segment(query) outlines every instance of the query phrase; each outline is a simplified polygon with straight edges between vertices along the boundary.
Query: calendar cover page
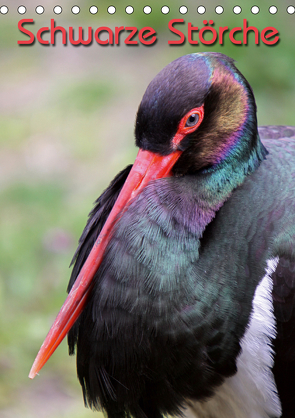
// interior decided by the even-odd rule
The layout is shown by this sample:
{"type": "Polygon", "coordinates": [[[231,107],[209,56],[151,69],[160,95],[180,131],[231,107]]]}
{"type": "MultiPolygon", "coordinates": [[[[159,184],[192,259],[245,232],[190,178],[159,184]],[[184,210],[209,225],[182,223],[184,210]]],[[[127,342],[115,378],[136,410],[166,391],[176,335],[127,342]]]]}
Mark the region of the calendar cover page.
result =
{"type": "MultiPolygon", "coordinates": [[[[184,55],[202,52],[219,52],[235,60],[235,64],[250,84],[255,95],[259,125],[294,125],[295,93],[295,5],[286,0],[274,3],[262,1],[217,1],[196,2],[192,0],[97,1],[41,0],[4,0],[0,7],[0,302],[0,416],[4,418],[76,418],[93,417],[93,412],[85,407],[76,372],[75,356],[69,357],[65,339],[36,378],[30,381],[28,374],[35,357],[67,294],[67,286],[71,271],[69,267],[93,204],[118,173],[135,160],[137,152],[134,133],[136,113],[144,93],[151,80],[169,63],[184,55]]],[[[100,412],[94,412],[98,418],[104,415],[100,412]]]]}

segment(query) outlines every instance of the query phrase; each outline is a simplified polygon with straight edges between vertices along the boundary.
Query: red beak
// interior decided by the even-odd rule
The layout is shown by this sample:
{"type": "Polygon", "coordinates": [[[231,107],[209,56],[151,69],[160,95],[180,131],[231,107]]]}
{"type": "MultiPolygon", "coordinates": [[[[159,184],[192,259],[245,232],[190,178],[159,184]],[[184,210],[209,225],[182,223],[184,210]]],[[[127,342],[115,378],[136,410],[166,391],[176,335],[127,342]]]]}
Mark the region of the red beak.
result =
{"type": "MultiPolygon", "coordinates": [[[[50,357],[64,338],[75,322],[81,313],[87,302],[88,296],[92,288],[92,280],[103,259],[104,252],[111,238],[112,229],[117,221],[122,215],[127,208],[130,201],[139,194],[148,183],[153,180],[159,178],[167,177],[171,175],[171,169],[180,156],[182,152],[177,150],[167,156],[163,157],[148,151],[139,150],[136,160],[112,210],[86,261],[77,278],[57,317],[40,349],[29,374],[29,378],[34,378],[50,357]]],[[[184,135],[180,135],[182,140],[184,135]]]]}

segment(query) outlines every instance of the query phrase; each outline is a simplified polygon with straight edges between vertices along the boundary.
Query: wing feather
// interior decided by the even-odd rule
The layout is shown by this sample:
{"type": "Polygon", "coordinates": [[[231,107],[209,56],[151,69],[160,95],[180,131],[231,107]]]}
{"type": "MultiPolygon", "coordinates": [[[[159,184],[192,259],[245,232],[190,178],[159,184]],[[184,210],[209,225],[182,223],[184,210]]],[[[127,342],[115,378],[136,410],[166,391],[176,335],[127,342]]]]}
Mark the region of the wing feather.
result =
{"type": "MultiPolygon", "coordinates": [[[[111,210],[114,205],[121,190],[131,169],[132,165],[129,165],[116,176],[110,184],[109,186],[96,201],[94,207],[89,215],[87,223],[80,238],[78,247],[71,262],[73,267],[67,291],[70,291],[96,240],[108,217],[111,210]]],[[[78,319],[68,334],[69,353],[74,355],[75,346],[78,338],[79,320],[78,319]]]]}
{"type": "Polygon", "coordinates": [[[280,258],[276,271],[272,274],[273,282],[273,297],[274,311],[277,323],[277,336],[274,342],[275,356],[275,363],[273,369],[275,380],[282,405],[283,417],[288,418],[294,417],[295,405],[295,262],[285,256],[280,258]]]}

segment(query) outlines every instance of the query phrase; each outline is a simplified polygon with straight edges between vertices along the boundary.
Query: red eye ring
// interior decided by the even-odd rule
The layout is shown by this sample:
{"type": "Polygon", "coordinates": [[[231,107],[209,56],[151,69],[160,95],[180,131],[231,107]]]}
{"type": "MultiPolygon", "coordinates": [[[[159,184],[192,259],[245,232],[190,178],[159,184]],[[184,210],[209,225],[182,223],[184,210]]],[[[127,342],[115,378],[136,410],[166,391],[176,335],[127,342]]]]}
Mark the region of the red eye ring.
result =
{"type": "Polygon", "coordinates": [[[204,117],[204,105],[200,106],[201,107],[191,109],[181,120],[179,124],[178,129],[172,141],[173,147],[175,149],[176,149],[178,145],[184,137],[185,136],[195,131],[200,125],[204,117]],[[198,115],[199,118],[195,125],[191,126],[186,126],[188,119],[193,115],[198,115]]]}
{"type": "Polygon", "coordinates": [[[204,116],[204,105],[200,106],[202,107],[195,108],[190,110],[180,121],[177,133],[181,133],[186,135],[186,134],[194,132],[198,127],[202,121],[204,116]],[[198,115],[199,118],[196,124],[192,126],[186,126],[186,124],[189,118],[194,114],[198,115]]]}

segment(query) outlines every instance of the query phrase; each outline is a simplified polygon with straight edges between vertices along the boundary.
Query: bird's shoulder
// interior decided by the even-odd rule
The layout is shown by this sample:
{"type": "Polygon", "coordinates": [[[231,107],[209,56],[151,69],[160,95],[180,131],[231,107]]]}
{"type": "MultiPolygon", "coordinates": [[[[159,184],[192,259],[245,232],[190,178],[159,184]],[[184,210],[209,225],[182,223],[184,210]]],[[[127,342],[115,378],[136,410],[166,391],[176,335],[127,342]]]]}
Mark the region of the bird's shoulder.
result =
{"type": "Polygon", "coordinates": [[[295,126],[270,125],[266,126],[260,126],[258,129],[259,134],[261,139],[276,139],[291,138],[295,138],[295,126]]]}
{"type": "MultiPolygon", "coordinates": [[[[278,218],[283,219],[283,224],[276,218],[276,224],[280,224],[280,230],[278,230],[276,236],[273,241],[273,247],[272,251],[274,255],[279,257],[277,265],[275,270],[272,274],[273,284],[273,299],[278,331],[278,340],[290,337],[291,327],[294,334],[294,343],[293,358],[295,361],[295,215],[294,211],[295,197],[295,126],[261,126],[259,130],[260,137],[271,153],[270,159],[276,163],[275,170],[266,170],[272,178],[271,183],[278,183],[276,189],[278,194],[275,198],[278,204],[273,206],[272,214],[278,218]]],[[[267,163],[266,169],[270,168],[267,163]]]]}
{"type": "Polygon", "coordinates": [[[275,225],[280,225],[276,235],[272,242],[272,253],[279,259],[275,269],[271,276],[273,283],[272,295],[274,312],[276,323],[276,337],[273,343],[275,356],[274,361],[273,372],[282,407],[283,416],[293,416],[295,404],[294,398],[295,378],[295,214],[294,210],[295,202],[295,127],[289,126],[268,126],[259,128],[260,137],[270,153],[269,160],[265,165],[265,177],[269,177],[269,184],[278,183],[272,195],[276,195],[276,205],[272,206],[272,214],[276,219],[275,225]],[[270,163],[275,169],[269,171],[270,163]]]}

